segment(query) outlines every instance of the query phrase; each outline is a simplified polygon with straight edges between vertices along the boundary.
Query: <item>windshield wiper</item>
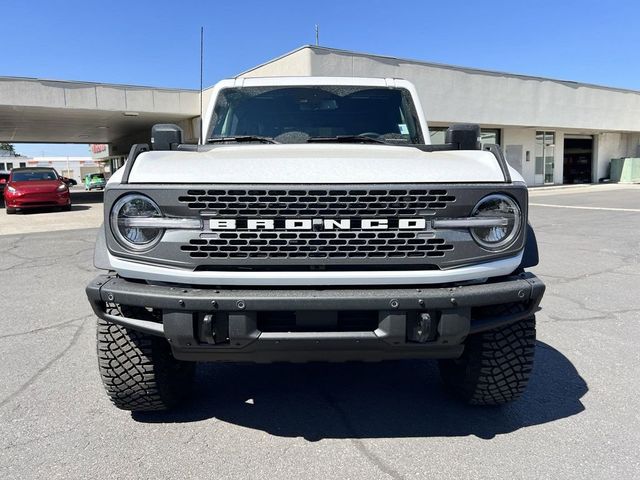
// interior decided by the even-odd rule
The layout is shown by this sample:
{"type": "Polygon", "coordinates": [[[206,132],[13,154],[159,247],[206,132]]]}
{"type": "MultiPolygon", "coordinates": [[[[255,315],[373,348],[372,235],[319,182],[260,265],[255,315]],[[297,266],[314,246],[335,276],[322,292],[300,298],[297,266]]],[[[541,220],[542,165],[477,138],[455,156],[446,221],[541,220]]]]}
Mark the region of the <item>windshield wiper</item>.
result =
{"type": "Polygon", "coordinates": [[[307,140],[308,143],[363,143],[388,144],[386,141],[365,136],[359,135],[341,135],[343,136],[323,137],[312,137],[307,140]]]}
{"type": "Polygon", "coordinates": [[[255,142],[272,144],[276,144],[280,143],[269,137],[246,135],[242,136],[215,137],[207,139],[207,143],[212,143],[235,142],[239,143],[246,142],[255,142]]]}

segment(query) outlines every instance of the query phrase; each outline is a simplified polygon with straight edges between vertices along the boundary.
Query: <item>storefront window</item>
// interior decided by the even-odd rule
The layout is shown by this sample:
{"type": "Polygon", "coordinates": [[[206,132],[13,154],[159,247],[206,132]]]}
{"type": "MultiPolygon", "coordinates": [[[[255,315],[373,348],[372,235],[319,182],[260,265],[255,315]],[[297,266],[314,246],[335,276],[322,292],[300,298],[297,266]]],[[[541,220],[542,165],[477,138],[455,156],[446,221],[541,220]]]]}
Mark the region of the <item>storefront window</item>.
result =
{"type": "Polygon", "coordinates": [[[445,144],[445,135],[446,127],[430,127],[429,129],[431,144],[445,144]]]}
{"type": "Polygon", "coordinates": [[[536,134],[536,146],[535,155],[536,159],[535,164],[535,175],[543,175],[545,184],[550,184],[554,183],[554,168],[555,146],[555,133],[553,132],[538,131],[536,134]]]}
{"type": "MultiPolygon", "coordinates": [[[[482,145],[495,144],[500,144],[501,140],[501,129],[481,129],[481,141],[482,145]]],[[[433,144],[441,144],[445,143],[445,133],[448,127],[430,127],[429,130],[432,145],[433,144]]]]}
{"type": "Polygon", "coordinates": [[[490,144],[494,144],[501,145],[501,129],[481,129],[481,143],[484,145],[490,144]]]}

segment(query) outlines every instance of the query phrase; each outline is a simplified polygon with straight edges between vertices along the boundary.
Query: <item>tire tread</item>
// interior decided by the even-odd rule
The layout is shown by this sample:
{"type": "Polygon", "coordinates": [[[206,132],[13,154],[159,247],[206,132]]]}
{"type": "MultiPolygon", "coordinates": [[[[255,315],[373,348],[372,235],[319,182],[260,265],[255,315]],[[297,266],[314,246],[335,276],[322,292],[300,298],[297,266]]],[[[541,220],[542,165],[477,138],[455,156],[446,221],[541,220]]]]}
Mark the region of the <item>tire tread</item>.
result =
{"type": "Polygon", "coordinates": [[[110,399],[117,407],[124,410],[141,411],[165,410],[174,406],[182,399],[192,380],[194,367],[192,363],[175,360],[165,339],[139,332],[98,318],[97,331],[97,349],[99,369],[103,384],[110,399]]]}
{"type": "Polygon", "coordinates": [[[526,388],[533,368],[536,336],[535,318],[533,317],[502,327],[470,336],[466,341],[465,350],[461,358],[457,360],[444,360],[440,362],[440,369],[444,384],[470,404],[481,405],[501,405],[515,400],[521,396],[526,388]]]}

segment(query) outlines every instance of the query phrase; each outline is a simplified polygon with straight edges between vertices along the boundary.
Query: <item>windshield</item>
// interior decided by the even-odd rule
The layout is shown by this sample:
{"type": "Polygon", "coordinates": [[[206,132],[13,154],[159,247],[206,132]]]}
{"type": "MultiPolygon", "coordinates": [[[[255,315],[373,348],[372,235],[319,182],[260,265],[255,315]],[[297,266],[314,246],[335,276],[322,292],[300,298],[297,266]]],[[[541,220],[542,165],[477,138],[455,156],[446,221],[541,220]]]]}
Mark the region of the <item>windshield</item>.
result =
{"type": "Polygon", "coordinates": [[[378,139],[391,144],[410,144],[423,143],[416,112],[410,93],[406,89],[373,87],[335,86],[310,86],[306,87],[252,87],[223,89],[218,96],[212,120],[212,127],[207,138],[216,139],[247,136],[269,138],[281,143],[306,143],[309,139],[360,136],[378,139]]]}
{"type": "Polygon", "coordinates": [[[21,170],[12,172],[12,181],[18,182],[27,181],[56,180],[57,180],[58,176],[54,170],[21,170]]]}

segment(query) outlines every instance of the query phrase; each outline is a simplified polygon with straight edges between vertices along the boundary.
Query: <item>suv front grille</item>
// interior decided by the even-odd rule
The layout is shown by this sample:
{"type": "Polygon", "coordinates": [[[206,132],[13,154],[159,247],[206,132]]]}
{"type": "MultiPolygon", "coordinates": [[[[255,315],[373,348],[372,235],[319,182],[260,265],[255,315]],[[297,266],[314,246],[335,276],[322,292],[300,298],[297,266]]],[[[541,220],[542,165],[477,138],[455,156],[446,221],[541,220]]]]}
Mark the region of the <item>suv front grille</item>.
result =
{"type": "MultiPolygon", "coordinates": [[[[432,216],[457,200],[444,189],[367,188],[319,189],[191,189],[177,199],[186,207],[220,218],[296,219],[301,218],[410,218],[432,216]]],[[[293,230],[220,232],[213,238],[191,240],[180,248],[192,258],[228,260],[233,259],[293,259],[313,261],[319,259],[418,259],[443,257],[445,253],[454,249],[453,245],[425,231],[412,231],[390,228],[383,231],[354,229],[347,231],[299,231],[293,230]]]]}
{"type": "MultiPolygon", "coordinates": [[[[168,218],[199,219],[200,229],[167,228],[160,241],[152,249],[134,254],[124,250],[107,228],[109,247],[114,254],[146,263],[204,271],[247,269],[299,270],[446,269],[489,261],[514,255],[524,247],[523,229],[517,242],[504,251],[494,252],[483,249],[475,242],[468,228],[433,228],[433,220],[463,218],[470,216],[481,198],[496,192],[507,193],[517,200],[526,220],[527,192],[525,186],[498,184],[314,184],[283,184],[240,184],[136,185],[137,190],[153,199],[168,218]]],[[[131,186],[107,189],[105,200],[108,209],[123,193],[131,191],[131,186]]]]}

